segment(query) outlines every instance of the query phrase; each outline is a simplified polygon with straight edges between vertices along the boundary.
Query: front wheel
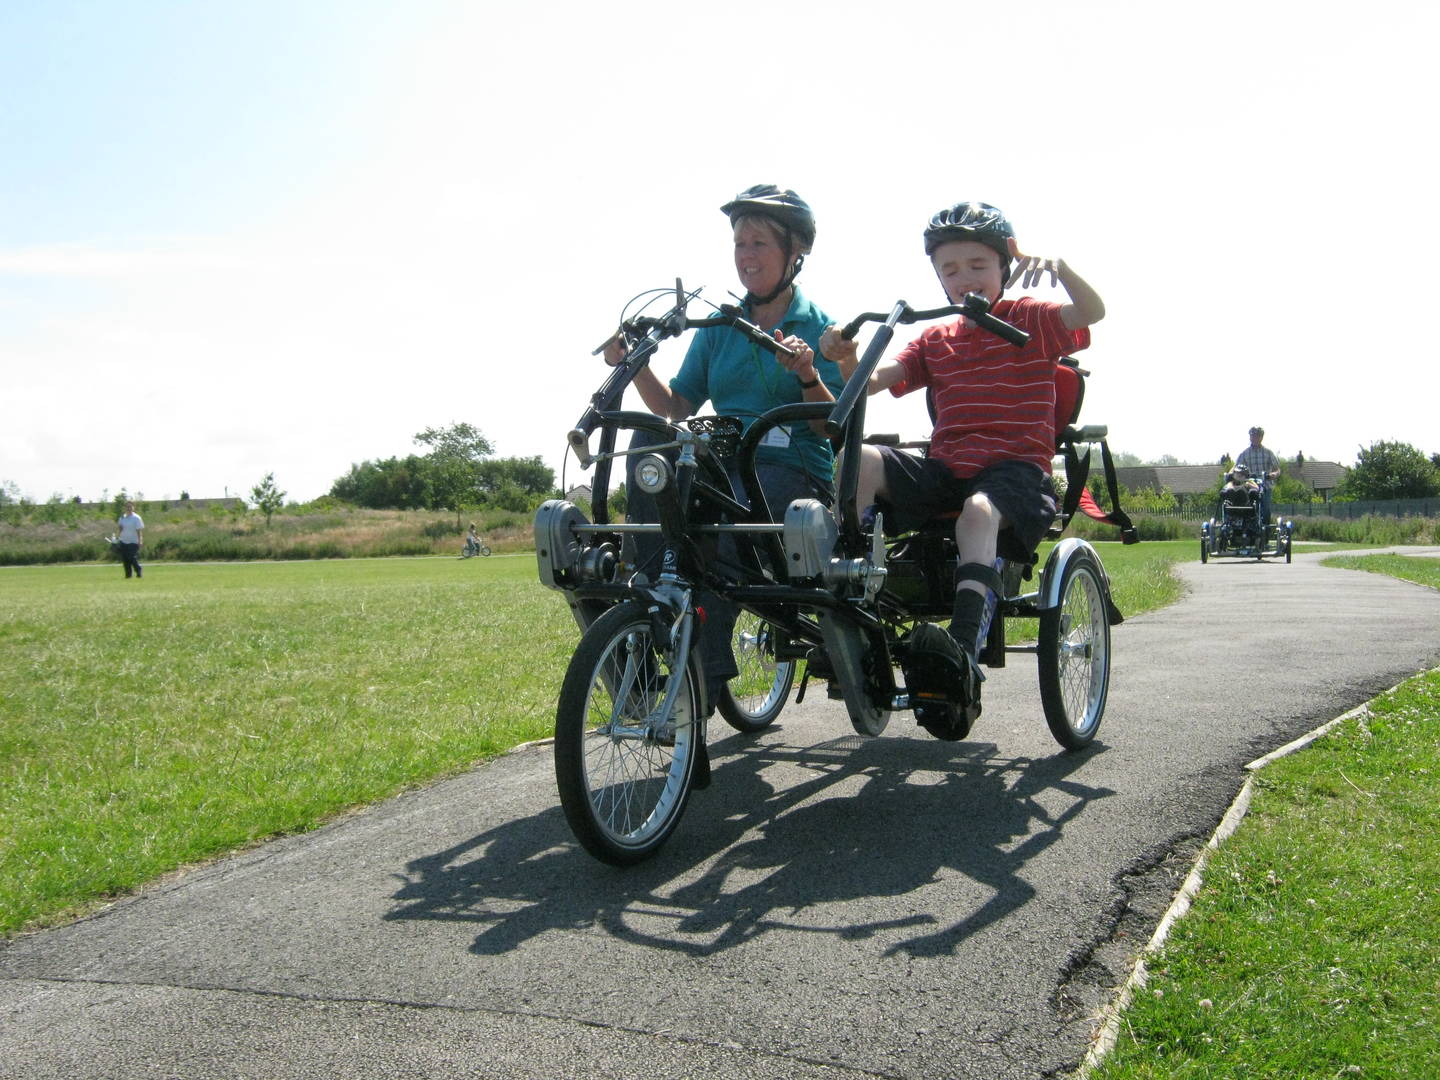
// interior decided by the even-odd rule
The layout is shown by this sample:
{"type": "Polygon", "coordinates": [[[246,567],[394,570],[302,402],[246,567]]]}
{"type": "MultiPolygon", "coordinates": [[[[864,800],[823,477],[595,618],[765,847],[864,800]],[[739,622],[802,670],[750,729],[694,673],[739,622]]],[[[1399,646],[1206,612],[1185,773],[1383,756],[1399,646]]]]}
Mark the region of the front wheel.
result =
{"type": "Polygon", "coordinates": [[[721,715],[736,730],[748,733],[762,730],[774,721],[785,706],[795,675],[795,661],[778,661],[775,654],[775,631],[771,625],[753,613],[741,610],[736,622],[733,647],[738,673],[725,687],[717,703],[721,715]]]}
{"type": "Polygon", "coordinates": [[[482,544],[479,550],[479,554],[484,557],[489,557],[492,553],[491,548],[487,545],[482,544]]]}
{"type": "Polygon", "coordinates": [[[557,707],[554,750],[557,783],[565,815],[577,839],[596,858],[615,865],[630,865],[653,855],[672,834],[688,801],[698,754],[702,753],[703,729],[697,706],[701,696],[694,666],[686,662],[679,672],[656,641],[654,626],[644,606],[634,600],[611,607],[584,634],[567,670],[557,707]]]}
{"type": "Polygon", "coordinates": [[[1097,557],[1088,549],[1077,553],[1064,564],[1058,595],[1058,606],[1041,612],[1039,628],[1038,664],[1042,706],[1053,737],[1066,749],[1077,750],[1090,744],[1098,730],[1106,702],[1110,661],[1110,630],[1107,614],[1105,578],[1097,557]]]}

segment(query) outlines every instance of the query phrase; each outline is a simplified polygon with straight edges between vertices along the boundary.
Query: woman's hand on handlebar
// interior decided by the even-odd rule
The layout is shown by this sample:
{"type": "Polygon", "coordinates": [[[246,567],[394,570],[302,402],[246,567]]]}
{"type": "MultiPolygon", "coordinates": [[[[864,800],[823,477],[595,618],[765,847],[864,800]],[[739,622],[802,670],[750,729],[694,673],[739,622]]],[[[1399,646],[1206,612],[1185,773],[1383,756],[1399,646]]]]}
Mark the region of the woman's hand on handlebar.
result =
{"type": "Polygon", "coordinates": [[[623,333],[617,330],[615,334],[603,347],[603,356],[606,363],[612,367],[619,366],[626,359],[628,352],[623,333]]]}
{"type": "Polygon", "coordinates": [[[791,352],[787,356],[785,352],[776,353],[776,358],[782,367],[794,374],[802,382],[812,382],[819,378],[814,365],[815,355],[807,342],[795,335],[783,336],[780,330],[775,330],[774,339],[791,352]]]}

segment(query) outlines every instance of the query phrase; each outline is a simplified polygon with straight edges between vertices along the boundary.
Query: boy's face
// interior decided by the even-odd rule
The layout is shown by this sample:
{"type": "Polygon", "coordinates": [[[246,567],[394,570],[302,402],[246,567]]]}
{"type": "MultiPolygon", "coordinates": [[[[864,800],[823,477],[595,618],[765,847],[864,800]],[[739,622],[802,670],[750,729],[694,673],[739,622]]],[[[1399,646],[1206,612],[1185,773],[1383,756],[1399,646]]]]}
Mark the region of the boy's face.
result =
{"type": "Polygon", "coordinates": [[[966,294],[972,292],[981,293],[992,305],[1000,298],[1004,284],[1001,280],[1001,262],[999,254],[985,244],[968,240],[954,240],[941,244],[932,254],[931,261],[952,304],[961,302],[966,294]]]}

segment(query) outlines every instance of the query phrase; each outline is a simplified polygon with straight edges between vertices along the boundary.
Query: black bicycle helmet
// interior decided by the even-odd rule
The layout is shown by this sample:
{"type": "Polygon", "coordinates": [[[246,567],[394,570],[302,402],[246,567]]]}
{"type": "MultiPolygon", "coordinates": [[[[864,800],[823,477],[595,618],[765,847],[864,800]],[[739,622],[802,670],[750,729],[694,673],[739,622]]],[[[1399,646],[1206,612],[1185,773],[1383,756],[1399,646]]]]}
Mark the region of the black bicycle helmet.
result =
{"type": "Polygon", "coordinates": [[[777,226],[784,249],[786,264],[793,266],[773,291],[764,296],[747,293],[747,299],[753,304],[765,304],[775,299],[793,283],[803,265],[805,254],[812,248],[816,233],[814,217],[809,205],[792,190],[782,189],[772,183],[751,186],[720,208],[733,224],[741,217],[752,214],[766,217],[777,226]]]}
{"type": "Polygon", "coordinates": [[[928,258],[941,245],[951,241],[966,240],[979,242],[996,251],[1001,259],[1001,287],[1009,280],[1011,259],[1008,242],[1015,234],[1013,228],[1000,210],[986,203],[968,201],[956,204],[933,215],[924,233],[925,252],[928,258]]]}
{"type": "Polygon", "coordinates": [[[746,214],[760,214],[774,220],[797,239],[802,252],[812,247],[816,236],[815,220],[810,206],[792,190],[782,189],[772,184],[760,184],[746,189],[720,208],[733,224],[737,218],[746,214]]]}

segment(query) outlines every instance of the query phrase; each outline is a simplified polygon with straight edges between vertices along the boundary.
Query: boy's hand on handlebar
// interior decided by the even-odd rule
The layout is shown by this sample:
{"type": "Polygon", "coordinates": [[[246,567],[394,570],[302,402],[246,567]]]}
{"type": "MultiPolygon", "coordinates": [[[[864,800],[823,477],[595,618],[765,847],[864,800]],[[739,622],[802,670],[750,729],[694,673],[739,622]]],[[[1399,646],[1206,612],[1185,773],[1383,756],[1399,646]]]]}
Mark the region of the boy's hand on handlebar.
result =
{"type": "Polygon", "coordinates": [[[832,324],[823,331],[819,342],[821,353],[825,358],[837,364],[846,376],[858,365],[858,349],[854,340],[844,338],[839,329],[832,324]]]}

